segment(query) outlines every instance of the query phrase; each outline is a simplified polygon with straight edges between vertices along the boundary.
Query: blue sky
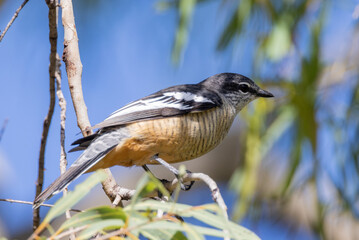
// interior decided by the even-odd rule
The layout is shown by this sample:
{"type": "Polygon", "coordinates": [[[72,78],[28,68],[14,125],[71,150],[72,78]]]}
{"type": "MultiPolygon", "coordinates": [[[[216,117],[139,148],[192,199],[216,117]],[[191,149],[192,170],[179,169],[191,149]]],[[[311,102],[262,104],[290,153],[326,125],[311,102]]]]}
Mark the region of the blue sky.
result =
{"type": "MultiPolygon", "coordinates": [[[[79,38],[80,53],[83,66],[83,90],[91,123],[95,124],[101,121],[112,112],[129,102],[171,85],[199,82],[207,77],[220,72],[235,72],[251,76],[251,58],[246,56],[250,51],[242,42],[234,52],[227,50],[221,53],[215,51],[219,33],[228,16],[222,16],[218,10],[219,1],[210,1],[197,7],[191,27],[189,43],[185,50],[183,59],[178,68],[171,63],[171,50],[177,21],[175,9],[159,13],[155,9],[155,1],[133,1],[128,0],[108,2],[90,1],[85,4],[75,0],[75,17],[79,38]]],[[[29,1],[3,40],[0,44],[0,126],[5,118],[10,119],[0,145],[0,197],[33,201],[37,174],[37,164],[43,120],[47,112],[49,101],[48,80],[49,49],[47,7],[44,1],[29,1]]],[[[50,129],[46,153],[45,186],[49,185],[59,174],[58,160],[59,156],[59,109],[57,102],[52,124],[50,129]]],[[[30,230],[32,215],[31,206],[5,203],[0,203],[0,219],[7,228],[7,232],[11,234],[22,225],[30,230]]],[[[69,94],[64,66],[62,66],[64,96],[67,101],[66,143],[67,151],[72,141],[80,137],[69,94]]],[[[4,27],[22,1],[6,1],[0,10],[0,28],[4,27]]],[[[350,8],[345,4],[335,13],[342,18],[329,18],[329,24],[342,24],[342,30],[350,27],[350,8]]],[[[339,38],[329,27],[325,34],[325,44],[329,46],[339,38]]],[[[271,229],[278,234],[280,230],[263,220],[262,232],[266,235],[271,229]]],[[[58,50],[62,53],[63,30],[60,23],[58,50]]],[[[71,164],[76,158],[77,154],[69,154],[68,159],[71,164]]],[[[116,174],[126,174],[127,169],[117,168],[116,174]]],[[[336,52],[332,51],[326,56],[329,60],[336,52]]]]}

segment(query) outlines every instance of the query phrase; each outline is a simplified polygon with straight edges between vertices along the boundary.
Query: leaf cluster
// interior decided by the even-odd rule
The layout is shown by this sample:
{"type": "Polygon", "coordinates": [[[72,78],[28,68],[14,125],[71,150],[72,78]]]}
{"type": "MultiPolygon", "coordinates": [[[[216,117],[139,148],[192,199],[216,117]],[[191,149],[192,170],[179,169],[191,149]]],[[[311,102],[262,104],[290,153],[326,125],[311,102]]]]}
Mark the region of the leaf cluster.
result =
{"type": "Polygon", "coordinates": [[[59,229],[54,229],[51,225],[51,221],[63,214],[87,194],[89,189],[105,179],[106,175],[102,172],[98,171],[76,187],[74,191],[69,193],[58,201],[50,210],[45,218],[39,227],[30,238],[46,238],[44,231],[46,227],[50,234],[49,239],[59,239],[67,237],[71,234],[76,234],[78,239],[87,239],[95,237],[98,239],[139,239],[143,237],[150,239],[204,239],[209,236],[242,240],[247,239],[259,239],[254,233],[230,221],[226,220],[221,209],[215,204],[209,204],[197,206],[192,206],[184,204],[180,204],[173,201],[157,201],[150,199],[143,199],[147,194],[154,191],[160,191],[162,196],[170,197],[167,191],[163,186],[161,182],[151,176],[144,175],[139,182],[135,194],[130,204],[124,208],[118,207],[101,206],[89,209],[75,215],[60,225],[59,229]]]}

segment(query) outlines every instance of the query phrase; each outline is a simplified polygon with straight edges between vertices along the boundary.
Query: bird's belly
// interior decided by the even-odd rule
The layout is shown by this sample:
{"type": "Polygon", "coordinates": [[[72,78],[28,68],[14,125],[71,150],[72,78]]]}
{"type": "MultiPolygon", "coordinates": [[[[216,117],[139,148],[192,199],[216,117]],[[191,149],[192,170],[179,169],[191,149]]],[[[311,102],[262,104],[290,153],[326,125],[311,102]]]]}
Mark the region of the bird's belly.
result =
{"type": "Polygon", "coordinates": [[[233,115],[222,109],[215,109],[207,111],[180,116],[140,122],[130,124],[126,127],[129,131],[132,137],[125,140],[115,148],[95,166],[96,169],[110,167],[114,165],[130,166],[135,165],[156,164],[152,157],[157,154],[161,158],[170,163],[180,162],[196,158],[208,152],[218,145],[223,139],[227,133],[234,119],[233,115]]]}

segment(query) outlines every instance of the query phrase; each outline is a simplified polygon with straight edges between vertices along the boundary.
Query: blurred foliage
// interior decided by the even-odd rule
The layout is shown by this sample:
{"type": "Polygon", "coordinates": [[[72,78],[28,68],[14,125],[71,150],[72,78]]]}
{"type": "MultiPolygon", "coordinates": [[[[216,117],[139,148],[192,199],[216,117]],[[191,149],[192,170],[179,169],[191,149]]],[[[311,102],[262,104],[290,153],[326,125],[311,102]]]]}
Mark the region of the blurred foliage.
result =
{"type": "Polygon", "coordinates": [[[223,238],[227,234],[231,239],[246,240],[259,239],[255,234],[244,228],[236,224],[225,219],[221,209],[216,204],[212,204],[197,206],[193,206],[171,202],[149,200],[142,200],[144,196],[153,191],[159,191],[165,196],[169,197],[168,193],[163,186],[161,182],[152,176],[144,175],[139,182],[136,190],[136,194],[132,199],[131,204],[124,208],[118,207],[101,206],[89,209],[75,215],[66,221],[56,230],[51,227],[50,222],[70,208],[85,196],[94,185],[98,184],[106,178],[104,172],[99,171],[92,175],[84,182],[78,185],[73,192],[62,198],[52,207],[39,227],[31,237],[31,239],[38,237],[46,227],[51,234],[50,239],[64,238],[68,237],[71,233],[76,233],[78,239],[88,239],[95,235],[103,239],[138,239],[142,236],[148,239],[184,239],[205,239],[205,236],[211,236],[223,238]],[[193,224],[190,219],[194,219],[201,224],[193,224]],[[181,220],[185,217],[186,221],[181,220]]]}
{"type": "MultiPolygon", "coordinates": [[[[239,195],[234,215],[238,220],[247,214],[256,201],[259,168],[263,159],[271,159],[271,154],[278,150],[288,157],[274,162],[285,166],[285,171],[279,170],[274,166],[270,170],[275,176],[282,175],[280,186],[269,195],[271,199],[288,199],[295,190],[307,184],[313,185],[317,195],[317,222],[312,225],[313,230],[324,238],[323,222],[333,203],[338,201],[342,212],[349,211],[354,217],[359,218],[359,184],[358,142],[359,136],[359,94],[358,67],[359,63],[357,42],[359,33],[358,22],[352,32],[352,42],[340,43],[346,45],[346,56],[330,61],[323,59],[323,31],[326,27],[327,13],[334,3],[333,1],[305,0],[252,0],[228,1],[222,0],[220,14],[230,17],[222,29],[218,39],[217,50],[221,51],[232,47],[241,41],[256,42],[252,56],[245,56],[254,62],[252,77],[261,81],[266,86],[276,90],[278,94],[273,107],[273,102],[257,100],[248,109],[241,111],[246,125],[241,132],[243,152],[241,158],[243,162],[233,174],[230,185],[239,195]],[[330,186],[337,190],[337,195],[325,198],[324,194],[328,188],[328,177],[330,186]],[[304,164],[309,171],[301,172],[304,164]],[[338,88],[342,90],[341,94],[335,95],[338,88]],[[334,149],[327,147],[328,141],[334,149]]],[[[179,38],[188,38],[188,31],[184,30],[184,25],[178,26],[173,55],[178,59],[185,45],[177,43],[179,38]]],[[[192,13],[196,5],[191,4],[186,11],[192,13]]],[[[183,1],[170,1],[173,8],[183,1]]],[[[181,9],[177,7],[181,17],[181,9]]],[[[185,24],[188,28],[188,19],[185,24]]]]}
{"type": "Polygon", "coordinates": [[[172,54],[172,60],[176,62],[180,57],[181,50],[186,43],[187,41],[188,31],[188,27],[192,16],[194,5],[195,7],[196,1],[197,0],[180,0],[179,3],[178,7],[179,11],[179,20],[174,44],[172,54]]]}

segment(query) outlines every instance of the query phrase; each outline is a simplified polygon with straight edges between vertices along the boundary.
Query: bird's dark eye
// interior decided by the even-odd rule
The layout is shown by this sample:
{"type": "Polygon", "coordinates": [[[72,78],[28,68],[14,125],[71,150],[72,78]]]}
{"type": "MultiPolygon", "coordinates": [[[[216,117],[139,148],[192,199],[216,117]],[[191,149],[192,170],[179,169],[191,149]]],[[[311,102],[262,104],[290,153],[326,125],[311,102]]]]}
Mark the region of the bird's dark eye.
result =
{"type": "Polygon", "coordinates": [[[240,84],[239,86],[239,90],[244,93],[248,93],[249,91],[249,86],[246,84],[240,84]]]}

